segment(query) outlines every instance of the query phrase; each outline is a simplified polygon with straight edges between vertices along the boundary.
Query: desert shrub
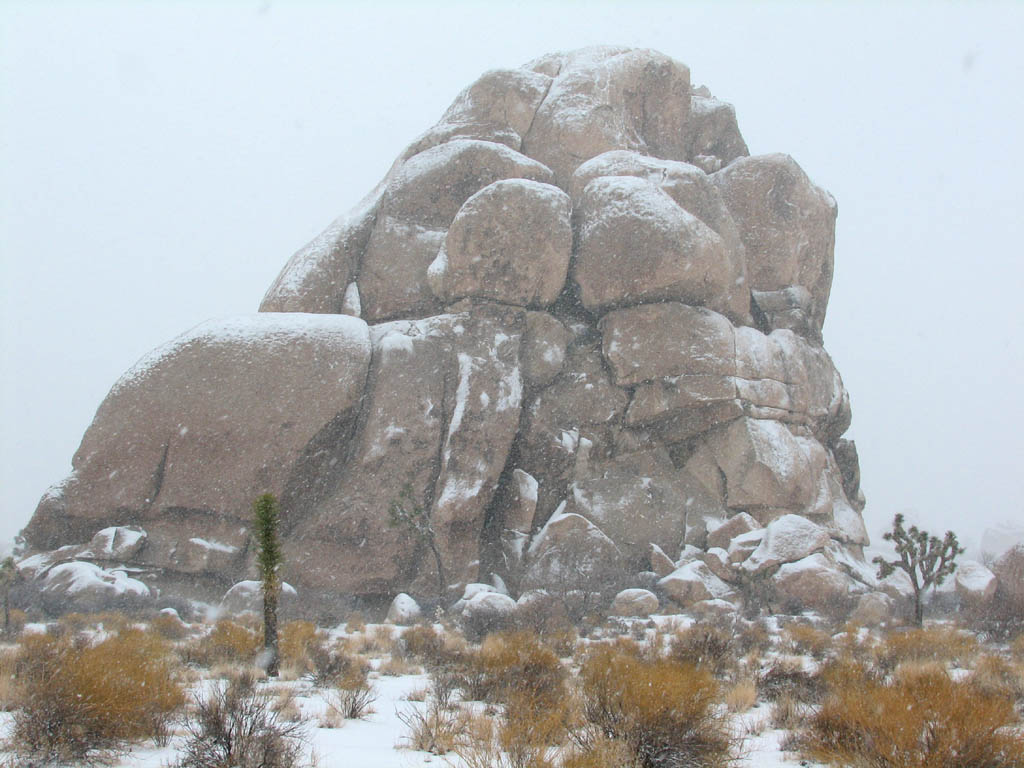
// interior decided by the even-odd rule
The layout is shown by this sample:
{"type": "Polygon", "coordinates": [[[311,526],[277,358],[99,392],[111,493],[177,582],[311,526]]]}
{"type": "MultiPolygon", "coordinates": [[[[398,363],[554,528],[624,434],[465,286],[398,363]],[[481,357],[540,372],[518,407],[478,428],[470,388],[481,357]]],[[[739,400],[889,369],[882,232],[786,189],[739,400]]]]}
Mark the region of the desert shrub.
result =
{"type": "Polygon", "coordinates": [[[179,640],[184,638],[188,633],[188,627],[180,618],[176,613],[160,613],[150,621],[150,629],[157,634],[167,640],[179,640]]]}
{"type": "Polygon", "coordinates": [[[279,650],[281,665],[298,675],[310,673],[313,669],[311,654],[320,641],[320,637],[316,626],[312,621],[296,620],[285,623],[279,630],[279,650]]]}
{"type": "Polygon", "coordinates": [[[702,624],[693,626],[683,630],[676,634],[669,647],[669,657],[677,662],[705,667],[714,675],[721,676],[735,666],[733,635],[724,629],[711,625],[702,624]]]}
{"type": "Polygon", "coordinates": [[[35,634],[26,638],[16,664],[18,678],[16,699],[19,708],[14,717],[12,744],[16,752],[46,761],[82,759],[98,752],[116,750],[129,741],[152,737],[160,745],[167,741],[170,719],[184,704],[185,696],[166,645],[157,637],[135,630],[129,630],[94,644],[74,644],[63,638],[35,634]]]}
{"type": "Polygon", "coordinates": [[[433,698],[423,707],[412,706],[396,713],[398,718],[406,728],[405,738],[409,748],[438,755],[444,755],[454,750],[464,732],[467,716],[462,712],[448,708],[433,698]]]}
{"type": "Polygon", "coordinates": [[[310,651],[312,670],[306,677],[317,687],[341,687],[353,685],[367,678],[371,666],[366,660],[347,652],[344,645],[336,644],[330,647],[316,644],[310,651]]]}
{"type": "Polygon", "coordinates": [[[832,646],[832,635],[808,624],[798,623],[792,623],[785,628],[786,639],[793,652],[800,654],[807,654],[817,659],[822,659],[829,651],[832,646]]]}
{"type": "Polygon", "coordinates": [[[635,768],[639,765],[635,756],[624,742],[607,737],[598,729],[594,729],[592,733],[588,733],[576,743],[572,743],[560,762],[560,768],[635,768]]]}
{"type": "Polygon", "coordinates": [[[398,677],[406,675],[419,674],[423,671],[421,667],[415,664],[403,655],[395,653],[391,655],[378,666],[378,671],[381,675],[398,677]]]}
{"type": "Polygon", "coordinates": [[[348,639],[349,645],[356,653],[374,655],[380,655],[392,652],[395,644],[391,628],[385,625],[375,625],[364,629],[366,630],[355,634],[348,639]]]}
{"type": "Polygon", "coordinates": [[[483,715],[472,716],[466,719],[461,736],[455,743],[454,750],[466,768],[554,768],[556,756],[565,737],[565,724],[562,710],[550,708],[529,695],[514,693],[502,718],[493,718],[483,715]]]}
{"type": "Polygon", "coordinates": [[[429,696],[443,708],[451,708],[460,686],[460,680],[458,674],[446,667],[437,667],[429,669],[429,696]]]}
{"type": "Polygon", "coordinates": [[[757,654],[764,653],[772,647],[772,636],[763,620],[754,621],[740,624],[733,633],[735,651],[738,655],[757,654]]]}
{"type": "Polygon", "coordinates": [[[585,659],[580,673],[584,715],[608,737],[626,743],[642,768],[675,765],[699,765],[711,768],[728,765],[735,754],[735,744],[724,713],[719,706],[719,687],[708,668],[667,659],[644,659],[607,645],[594,648],[585,659]]]}
{"type": "Polygon", "coordinates": [[[16,675],[19,652],[18,648],[5,648],[0,651],[0,710],[9,711],[16,706],[16,675]]]}
{"type": "Polygon", "coordinates": [[[785,695],[799,702],[813,703],[820,701],[825,689],[825,682],[821,675],[807,671],[800,659],[780,658],[758,674],[757,687],[764,699],[773,702],[785,695]]]}
{"type": "Polygon", "coordinates": [[[362,719],[375,711],[372,706],[378,697],[375,689],[366,678],[359,680],[344,681],[345,684],[329,692],[326,698],[328,707],[344,719],[362,719]]]}
{"type": "Polygon", "coordinates": [[[828,694],[819,712],[813,716],[801,740],[804,753],[812,759],[843,765],[888,766],[903,768],[929,768],[936,765],[945,768],[1007,768],[1024,764],[1024,738],[1014,730],[1017,720],[1011,702],[1004,697],[987,695],[965,683],[954,682],[944,670],[934,666],[906,671],[886,684],[864,675],[830,677],[828,694]]]}
{"type": "Polygon", "coordinates": [[[480,683],[484,689],[485,697],[492,700],[504,700],[513,693],[527,695],[536,700],[554,702],[565,694],[566,673],[556,654],[531,633],[521,631],[495,634],[487,637],[477,653],[471,658],[470,666],[483,677],[480,683]]]}
{"type": "Polygon", "coordinates": [[[754,680],[741,680],[730,687],[725,696],[725,703],[729,711],[735,713],[745,712],[752,708],[755,704],[757,699],[757,688],[754,680]]]}
{"type": "Polygon", "coordinates": [[[364,616],[361,612],[356,611],[348,616],[345,629],[347,633],[352,634],[366,631],[366,624],[364,616]]]}
{"type": "Polygon", "coordinates": [[[770,723],[773,728],[782,730],[793,731],[803,726],[809,713],[808,706],[791,694],[785,693],[776,698],[772,705],[770,723]]]}
{"type": "Polygon", "coordinates": [[[187,736],[178,765],[182,768],[288,768],[298,764],[303,745],[304,727],[303,722],[286,722],[275,709],[272,697],[257,687],[256,678],[250,670],[235,677],[222,686],[214,686],[205,697],[197,697],[194,708],[185,722],[187,736]]]}
{"type": "Polygon", "coordinates": [[[991,655],[983,655],[977,662],[968,679],[969,684],[984,695],[993,696],[1003,695],[1013,701],[1024,701],[1024,665],[1019,663],[1015,664],[999,656],[991,655]]]}
{"type": "Polygon", "coordinates": [[[911,662],[926,662],[957,663],[962,666],[966,666],[978,652],[978,642],[973,635],[951,627],[929,627],[889,633],[874,651],[876,662],[883,671],[890,672],[902,663],[911,662]]]}
{"type": "Polygon", "coordinates": [[[195,642],[187,651],[187,659],[201,666],[212,667],[217,664],[232,664],[251,663],[262,650],[262,639],[258,633],[236,621],[228,619],[222,619],[216,623],[209,633],[195,642]]]}
{"type": "Polygon", "coordinates": [[[443,635],[434,630],[431,626],[423,625],[415,625],[404,630],[399,639],[399,645],[405,654],[430,666],[442,665],[445,660],[445,644],[443,635]]]}

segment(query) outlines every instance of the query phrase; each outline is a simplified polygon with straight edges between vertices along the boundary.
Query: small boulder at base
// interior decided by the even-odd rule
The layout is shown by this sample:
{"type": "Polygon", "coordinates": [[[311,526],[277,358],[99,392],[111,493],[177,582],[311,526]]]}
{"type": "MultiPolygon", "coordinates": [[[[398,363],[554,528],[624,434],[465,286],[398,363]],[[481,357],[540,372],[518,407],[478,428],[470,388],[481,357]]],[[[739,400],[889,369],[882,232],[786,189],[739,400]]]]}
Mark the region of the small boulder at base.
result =
{"type": "Polygon", "coordinates": [[[507,595],[496,592],[479,592],[466,601],[462,614],[464,620],[473,622],[489,619],[505,618],[509,616],[516,610],[516,602],[507,595]]]}
{"type": "Polygon", "coordinates": [[[803,559],[827,546],[830,540],[828,531],[800,515],[788,514],[779,518],[768,525],[763,539],[758,547],[744,562],[742,567],[747,571],[760,572],[774,566],[803,559]]]}
{"type": "Polygon", "coordinates": [[[98,612],[112,610],[131,610],[150,604],[152,597],[151,591],[143,582],[128,576],[125,571],[116,569],[108,570],[89,562],[73,561],[55,565],[47,571],[41,585],[41,606],[49,613],[57,614],[72,609],[81,612],[98,612]]]}
{"type": "MultiPolygon", "coordinates": [[[[238,614],[246,612],[262,613],[263,607],[262,582],[255,580],[244,580],[233,585],[224,595],[220,604],[221,611],[231,614],[238,614]]],[[[279,599],[279,609],[283,609],[289,606],[297,596],[297,592],[291,584],[283,582],[279,599]]]]}
{"type": "Polygon", "coordinates": [[[895,601],[889,596],[880,592],[868,592],[860,596],[854,609],[849,616],[850,623],[869,627],[876,627],[891,620],[895,614],[895,601]]]}
{"type": "MultiPolygon", "coordinates": [[[[823,554],[819,552],[797,561],[782,565],[773,578],[775,588],[784,608],[795,608],[799,610],[813,609],[824,614],[845,613],[843,605],[854,599],[855,581],[841,571],[823,554]]],[[[845,605],[845,610],[849,610],[849,605],[845,605]]]]}
{"type": "Polygon", "coordinates": [[[714,599],[728,600],[736,596],[734,590],[727,584],[712,573],[706,564],[700,561],[691,561],[658,582],[659,587],[675,602],[684,608],[700,601],[714,599]]]}
{"type": "Polygon", "coordinates": [[[389,608],[385,621],[390,624],[405,625],[411,624],[421,617],[422,613],[419,605],[412,597],[405,593],[399,593],[393,600],[389,608]]]}
{"type": "Polygon", "coordinates": [[[620,591],[615,597],[611,609],[612,615],[627,617],[645,617],[657,611],[659,607],[659,602],[655,594],[645,589],[627,589],[620,591]]]}

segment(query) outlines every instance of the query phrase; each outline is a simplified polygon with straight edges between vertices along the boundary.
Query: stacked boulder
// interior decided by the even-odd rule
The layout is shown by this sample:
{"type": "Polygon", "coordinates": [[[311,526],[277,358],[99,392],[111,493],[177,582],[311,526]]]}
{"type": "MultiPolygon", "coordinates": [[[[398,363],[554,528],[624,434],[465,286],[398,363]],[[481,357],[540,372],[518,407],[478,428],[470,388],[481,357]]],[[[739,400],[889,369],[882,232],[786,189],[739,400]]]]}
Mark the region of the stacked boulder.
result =
{"type": "MultiPolygon", "coordinates": [[[[774,607],[823,608],[871,591],[856,446],[842,437],[850,422],[849,397],[820,337],[832,280],[836,204],[788,155],[749,156],[732,107],[691,84],[688,67],[652,50],[594,48],[543,57],[518,69],[490,71],[459,95],[438,124],[414,141],[365,200],[292,257],[268,291],[257,314],[200,326],[147,357],[115,384],[75,454],[73,475],[45,495],[24,536],[45,566],[31,573],[41,589],[62,589],[51,577],[54,565],[78,560],[124,571],[160,595],[209,600],[246,576],[252,559],[247,532],[251,499],[266,491],[281,497],[288,577],[301,600],[328,610],[355,598],[387,605],[397,593],[437,594],[436,549],[454,591],[497,574],[511,591],[649,587],[681,608],[704,602],[738,604],[757,591],[774,607]],[[67,547],[114,526],[139,532],[139,543],[102,562],[67,547]],[[393,524],[392,506],[400,501],[431,520],[430,538],[393,524]]],[[[649,598],[632,593],[622,609],[650,612],[649,598]]]]}

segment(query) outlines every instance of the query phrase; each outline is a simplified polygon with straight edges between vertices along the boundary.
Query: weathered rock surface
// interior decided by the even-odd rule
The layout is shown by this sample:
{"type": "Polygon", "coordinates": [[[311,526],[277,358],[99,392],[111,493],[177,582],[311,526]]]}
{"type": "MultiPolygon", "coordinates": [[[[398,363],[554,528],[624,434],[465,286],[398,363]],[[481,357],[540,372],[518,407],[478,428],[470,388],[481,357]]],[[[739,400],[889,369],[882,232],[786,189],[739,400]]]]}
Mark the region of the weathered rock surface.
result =
{"type": "Polygon", "coordinates": [[[954,577],[955,591],[962,600],[975,605],[989,603],[995,596],[998,584],[998,580],[995,574],[982,564],[972,560],[966,560],[959,563],[954,577]]]}
{"type": "Polygon", "coordinates": [[[427,272],[434,293],[444,302],[466,297],[482,298],[522,306],[546,306],[552,303],[562,291],[568,269],[572,243],[569,197],[556,187],[522,179],[508,179],[493,183],[472,195],[460,209],[448,230],[444,247],[427,272]]]}
{"type": "Polygon", "coordinates": [[[505,614],[522,591],[538,587],[561,599],[618,601],[616,610],[655,610],[658,600],[635,589],[656,586],[678,606],[714,612],[733,609],[754,576],[770,586],[777,604],[811,607],[877,586],[859,551],[867,543],[856,446],[842,437],[851,422],[849,396],[820,339],[832,278],[835,203],[786,154],[749,157],[732,106],[691,85],[688,67],[654,51],[603,47],[545,56],[522,67],[489,71],[461,93],[435,126],[413,141],[367,198],[292,257],[267,292],[258,315],[202,325],[146,358],[115,384],[82,441],[71,476],[45,494],[25,533],[30,550],[18,566],[49,611],[122,604],[217,603],[228,588],[251,577],[250,504],[264,491],[280,496],[287,575],[301,604],[328,616],[354,602],[384,611],[400,593],[456,606],[484,621],[505,614]],[[430,524],[429,534],[393,521],[393,510],[430,524]]]}
{"type": "Polygon", "coordinates": [[[613,615],[628,617],[645,617],[657,612],[659,605],[658,597],[650,591],[645,589],[634,588],[620,591],[614,598],[611,609],[613,615]]]}
{"type": "Polygon", "coordinates": [[[421,608],[414,598],[405,593],[399,593],[392,601],[385,619],[386,622],[399,625],[405,625],[412,624],[421,617],[421,608]]]}
{"type": "Polygon", "coordinates": [[[783,154],[740,158],[716,173],[713,178],[737,224],[747,252],[753,256],[748,263],[748,278],[753,292],[777,292],[802,287],[802,292],[792,291],[786,300],[795,302],[795,307],[777,306],[779,300],[761,307],[771,328],[791,328],[794,321],[787,313],[794,311],[801,316],[800,325],[816,336],[821,330],[832,283],[836,203],[828,193],[814,185],[791,157],[783,154]]]}
{"type": "Polygon", "coordinates": [[[734,590],[726,583],[714,574],[706,564],[700,561],[694,561],[683,566],[660,580],[658,584],[671,599],[682,607],[688,607],[698,602],[713,599],[729,600],[736,597],[734,590]]]}

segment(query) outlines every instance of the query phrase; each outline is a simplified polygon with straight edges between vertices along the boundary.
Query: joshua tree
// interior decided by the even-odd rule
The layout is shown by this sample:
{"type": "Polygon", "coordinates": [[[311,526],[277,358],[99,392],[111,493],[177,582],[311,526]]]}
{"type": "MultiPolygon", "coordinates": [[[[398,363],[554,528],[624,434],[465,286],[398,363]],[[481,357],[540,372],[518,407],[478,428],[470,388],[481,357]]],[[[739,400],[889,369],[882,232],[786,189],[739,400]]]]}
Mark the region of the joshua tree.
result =
{"type": "Polygon", "coordinates": [[[9,634],[10,614],[9,596],[11,588],[15,583],[18,576],[18,572],[13,557],[8,556],[0,564],[0,598],[3,604],[3,634],[9,634]]]}
{"type": "Polygon", "coordinates": [[[264,623],[264,647],[269,656],[266,672],[270,676],[277,676],[279,669],[277,618],[278,601],[281,589],[280,568],[283,562],[283,557],[278,539],[279,505],[274,494],[266,493],[257,498],[253,504],[254,520],[254,534],[256,541],[256,558],[262,584],[264,623]]]}
{"type": "Polygon", "coordinates": [[[892,530],[884,534],[883,538],[894,543],[899,559],[888,561],[877,555],[873,561],[879,567],[878,578],[884,578],[892,574],[897,568],[906,572],[914,590],[915,612],[915,624],[920,627],[923,621],[922,595],[931,586],[939,586],[955,569],[955,558],[965,551],[959,547],[956,535],[948,530],[942,540],[914,526],[904,530],[904,518],[902,514],[895,514],[892,530]]]}
{"type": "Polygon", "coordinates": [[[447,583],[441,556],[437,546],[435,534],[430,517],[422,505],[416,503],[413,497],[412,485],[407,483],[403,488],[398,499],[392,501],[389,512],[391,526],[405,528],[420,542],[426,545],[430,550],[435,558],[438,580],[438,596],[443,599],[447,583]]]}

